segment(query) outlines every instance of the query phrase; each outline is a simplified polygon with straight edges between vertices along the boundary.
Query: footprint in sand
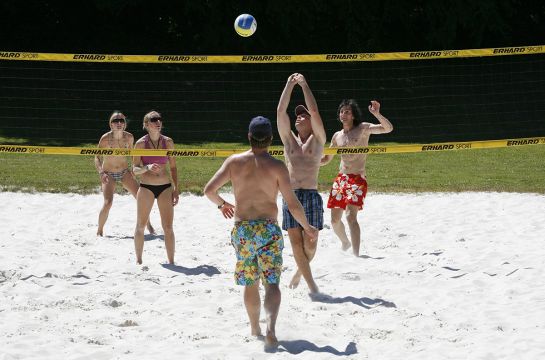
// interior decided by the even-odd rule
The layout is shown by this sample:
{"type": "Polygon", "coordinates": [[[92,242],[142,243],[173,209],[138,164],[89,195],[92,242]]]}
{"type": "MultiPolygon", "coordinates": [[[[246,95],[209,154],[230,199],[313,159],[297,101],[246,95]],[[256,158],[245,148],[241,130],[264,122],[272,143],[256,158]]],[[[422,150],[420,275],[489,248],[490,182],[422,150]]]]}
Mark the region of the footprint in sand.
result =
{"type": "Polygon", "coordinates": [[[341,274],[341,277],[346,280],[353,281],[360,281],[361,279],[362,278],[358,275],[354,273],[345,273],[341,274]]]}

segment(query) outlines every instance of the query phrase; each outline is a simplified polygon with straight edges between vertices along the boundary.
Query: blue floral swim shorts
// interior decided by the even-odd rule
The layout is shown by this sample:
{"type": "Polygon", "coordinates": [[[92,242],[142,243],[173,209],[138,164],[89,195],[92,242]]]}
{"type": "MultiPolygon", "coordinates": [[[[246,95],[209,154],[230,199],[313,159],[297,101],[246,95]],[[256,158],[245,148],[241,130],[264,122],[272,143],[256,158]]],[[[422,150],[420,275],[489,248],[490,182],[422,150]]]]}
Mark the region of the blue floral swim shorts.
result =
{"type": "Polygon", "coordinates": [[[282,256],[282,251],[284,247],[282,232],[276,220],[267,219],[265,220],[253,220],[237,221],[231,233],[231,242],[235,249],[237,259],[235,271],[235,280],[238,285],[251,286],[261,277],[263,283],[272,284],[279,284],[283,261],[282,256]]]}

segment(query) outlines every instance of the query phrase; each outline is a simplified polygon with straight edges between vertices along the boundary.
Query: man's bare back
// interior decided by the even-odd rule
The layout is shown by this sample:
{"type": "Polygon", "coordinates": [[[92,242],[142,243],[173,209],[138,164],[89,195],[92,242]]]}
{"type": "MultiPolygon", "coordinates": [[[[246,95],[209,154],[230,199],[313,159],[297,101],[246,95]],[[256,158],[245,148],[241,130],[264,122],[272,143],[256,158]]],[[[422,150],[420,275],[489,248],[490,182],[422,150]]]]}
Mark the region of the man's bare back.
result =
{"type": "Polygon", "coordinates": [[[277,202],[277,198],[279,190],[279,176],[281,176],[283,165],[281,161],[274,158],[266,152],[257,155],[250,151],[238,155],[234,155],[226,161],[226,165],[229,172],[237,205],[235,209],[235,220],[268,219],[276,219],[278,213],[277,202]]]}

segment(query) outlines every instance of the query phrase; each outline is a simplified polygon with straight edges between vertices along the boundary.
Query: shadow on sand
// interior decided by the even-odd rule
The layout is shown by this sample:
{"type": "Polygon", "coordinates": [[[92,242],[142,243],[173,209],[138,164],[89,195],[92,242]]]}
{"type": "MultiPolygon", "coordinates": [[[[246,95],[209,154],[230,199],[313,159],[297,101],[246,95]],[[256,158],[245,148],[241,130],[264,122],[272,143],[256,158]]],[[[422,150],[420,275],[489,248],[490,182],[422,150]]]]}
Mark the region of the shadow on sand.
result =
{"type": "Polygon", "coordinates": [[[122,236],[108,235],[104,235],[103,238],[106,239],[127,240],[125,239],[134,239],[134,237],[132,236],[122,236]]]}
{"type": "Polygon", "coordinates": [[[208,265],[200,265],[194,268],[188,268],[183,266],[168,264],[161,264],[162,267],[169,270],[187,275],[195,276],[198,275],[205,275],[211,277],[211,276],[220,274],[220,271],[216,267],[208,265]]]}
{"type": "MultiPolygon", "coordinates": [[[[145,234],[144,237],[144,241],[160,240],[164,241],[164,235],[152,234],[145,234]]],[[[128,236],[130,235],[123,236],[105,235],[104,238],[111,239],[115,239],[124,240],[129,239],[133,240],[135,236],[128,236]]]]}
{"type": "Polygon", "coordinates": [[[345,351],[340,351],[336,349],[331,346],[326,346],[320,347],[311,342],[304,340],[293,340],[291,341],[279,341],[278,347],[275,352],[287,352],[296,355],[306,351],[321,353],[329,353],[333,355],[340,356],[345,356],[357,354],[357,350],[355,342],[350,342],[346,347],[345,351]]]}
{"type": "MultiPolygon", "coordinates": [[[[157,239],[164,241],[164,235],[152,234],[145,234],[144,237],[144,241],[158,240],[157,239]]],[[[132,238],[134,238],[133,236],[132,238]]]]}
{"type": "Polygon", "coordinates": [[[377,298],[373,299],[367,297],[357,298],[352,296],[340,297],[335,297],[328,295],[319,293],[310,295],[312,301],[332,304],[347,303],[349,302],[367,309],[375,308],[376,307],[381,306],[389,308],[396,308],[395,303],[391,302],[381,299],[377,298]]]}
{"type": "Polygon", "coordinates": [[[383,257],[374,257],[367,255],[361,255],[358,257],[364,259],[368,259],[381,260],[385,258],[383,257]]]}

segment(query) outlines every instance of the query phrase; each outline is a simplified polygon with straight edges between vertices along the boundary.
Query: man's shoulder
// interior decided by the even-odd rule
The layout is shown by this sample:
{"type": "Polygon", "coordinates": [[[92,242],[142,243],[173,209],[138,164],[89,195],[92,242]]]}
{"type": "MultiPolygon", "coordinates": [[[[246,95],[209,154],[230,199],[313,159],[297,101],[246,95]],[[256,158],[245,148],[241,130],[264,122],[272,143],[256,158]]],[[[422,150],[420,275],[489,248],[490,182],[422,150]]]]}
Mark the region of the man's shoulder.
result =
{"type": "Polygon", "coordinates": [[[342,129],[340,130],[335,132],[332,136],[332,140],[337,138],[338,137],[342,134],[343,130],[342,129]]]}
{"type": "Polygon", "coordinates": [[[365,130],[369,129],[369,128],[372,124],[368,122],[364,122],[360,123],[357,127],[358,129],[365,130]]]}
{"type": "Polygon", "coordinates": [[[270,169],[275,172],[288,171],[285,162],[279,159],[275,158],[271,156],[269,162],[270,160],[270,169]]]}
{"type": "Polygon", "coordinates": [[[242,153],[239,153],[228,156],[224,162],[226,164],[236,163],[240,162],[245,161],[249,158],[250,154],[248,154],[248,151],[246,151],[242,153]]]}
{"type": "Polygon", "coordinates": [[[251,151],[245,151],[245,152],[237,154],[232,155],[228,157],[226,161],[233,162],[245,162],[258,160],[256,161],[261,162],[265,162],[266,166],[272,167],[279,166],[285,166],[283,161],[272,156],[267,152],[260,154],[256,155],[251,151]]]}
{"type": "Polygon", "coordinates": [[[309,139],[313,144],[313,146],[320,147],[324,147],[325,143],[324,143],[317,138],[315,134],[312,134],[309,139]]]}
{"type": "Polygon", "coordinates": [[[269,154],[270,158],[269,159],[273,165],[274,164],[276,166],[285,166],[285,162],[282,160],[274,157],[270,155],[269,154]]]}
{"type": "Polygon", "coordinates": [[[287,148],[291,147],[292,146],[297,146],[298,144],[296,138],[297,140],[297,136],[291,129],[290,132],[289,136],[283,137],[281,138],[283,146],[287,148]]]}

